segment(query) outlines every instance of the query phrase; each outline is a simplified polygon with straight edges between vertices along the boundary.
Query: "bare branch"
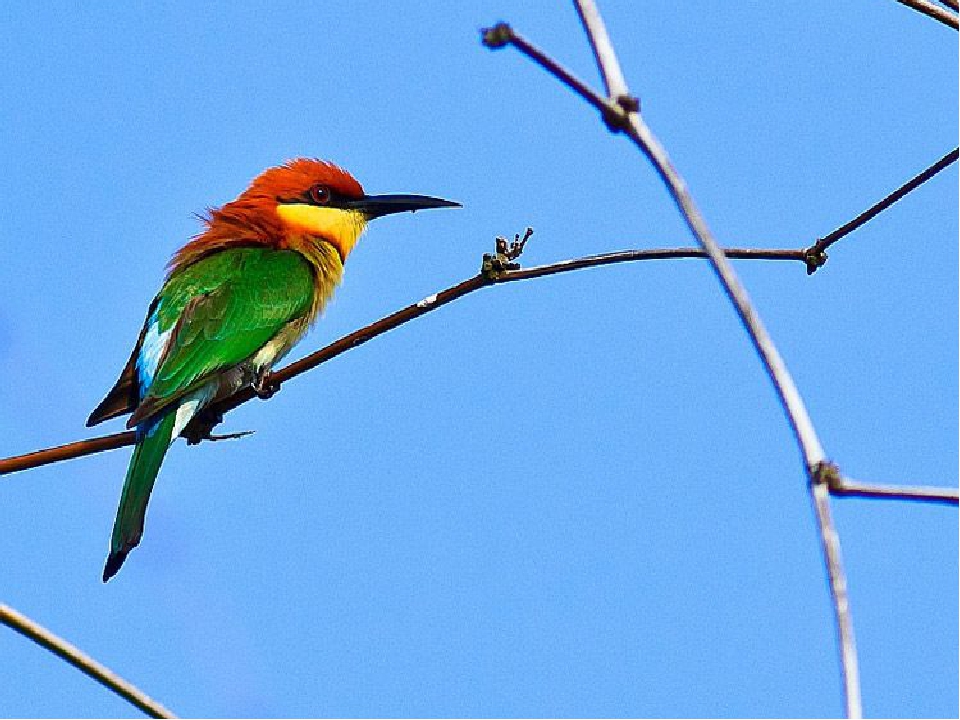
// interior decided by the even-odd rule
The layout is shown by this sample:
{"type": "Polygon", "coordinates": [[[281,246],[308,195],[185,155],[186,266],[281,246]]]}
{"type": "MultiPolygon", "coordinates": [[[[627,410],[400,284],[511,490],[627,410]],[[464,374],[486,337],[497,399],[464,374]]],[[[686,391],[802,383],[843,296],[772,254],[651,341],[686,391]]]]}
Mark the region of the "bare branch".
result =
{"type": "Polygon", "coordinates": [[[960,148],[956,148],[872,206],[851,220],[817,241],[808,251],[811,255],[822,255],[831,245],[860,227],[946,168],[953,163],[957,161],[960,156],[960,148]]]}
{"type": "Polygon", "coordinates": [[[830,493],[826,478],[836,469],[832,464],[824,462],[812,469],[810,486],[828,578],[836,618],[843,674],[847,718],[862,718],[859,680],[858,659],[850,609],[848,588],[842,561],[839,537],[832,519],[829,499],[830,493]]]}
{"type": "Polygon", "coordinates": [[[957,0],[939,0],[942,4],[946,5],[955,11],[960,11],[960,3],[957,2],[957,0]]]}
{"type": "Polygon", "coordinates": [[[126,700],[149,716],[155,718],[177,718],[174,714],[134,686],[69,643],[7,605],[0,603],[0,623],[6,625],[75,667],[113,692],[126,700]]]}
{"type": "MultiPolygon", "coordinates": [[[[749,333],[777,390],[805,459],[808,473],[825,462],[825,455],[811,420],[797,388],[783,360],[753,307],[745,290],[713,238],[682,179],[674,168],[662,146],[637,113],[629,113],[630,135],[643,152],[655,165],[700,243],[708,253],[715,270],[749,333]]],[[[829,509],[829,496],[814,485],[813,498],[832,595],[842,662],[847,718],[862,718],[862,707],[857,655],[845,575],[841,558],[839,537],[833,524],[829,509]]]]}
{"type": "MultiPolygon", "coordinates": [[[[708,256],[704,250],[697,248],[673,248],[667,249],[629,250],[583,257],[549,264],[510,271],[497,281],[506,282],[542,277],[575,270],[624,262],[651,260],[694,258],[704,259],[708,256]]],[[[783,260],[806,261],[805,250],[774,249],[770,250],[756,249],[726,249],[724,254],[733,259],[770,260],[778,261],[783,260]]]]}
{"type": "MultiPolygon", "coordinates": [[[[958,29],[958,19],[956,15],[948,11],[928,0],[898,0],[896,1],[932,18],[956,30],[958,29]]],[[[948,2],[955,10],[957,9],[956,4],[952,2],[948,2]]]]}
{"type": "Polygon", "coordinates": [[[613,99],[629,95],[627,84],[621,69],[614,49],[597,7],[593,0],[575,0],[575,5],[589,40],[606,89],[606,96],[613,99]]]}
{"type": "MultiPolygon", "coordinates": [[[[508,270],[490,275],[480,274],[407,307],[343,337],[323,348],[269,375],[265,380],[265,385],[275,390],[284,382],[313,368],[394,328],[488,285],[531,279],[587,268],[625,262],[679,258],[705,258],[705,252],[695,248],[672,248],[666,249],[630,250],[578,258],[525,269],[508,270]]],[[[7,474],[134,444],[135,431],[128,431],[70,443],[0,460],[0,475],[7,474]]],[[[192,443],[210,438],[209,433],[219,422],[225,413],[255,397],[254,390],[247,388],[213,406],[197,421],[203,428],[199,431],[192,425],[183,434],[192,443]]],[[[727,256],[737,259],[806,261],[804,250],[775,249],[728,249],[727,256]]],[[[505,261],[516,259],[505,254],[505,261]]]]}
{"type": "MultiPolygon", "coordinates": [[[[729,298],[734,305],[758,352],[777,391],[805,461],[808,476],[812,479],[820,467],[832,467],[826,462],[823,450],[801,397],[778,351],[750,302],[747,294],[706,224],[679,174],[673,166],[666,152],[639,114],[639,102],[629,95],[618,61],[601,18],[593,0],[575,0],[608,88],[615,89],[618,94],[600,107],[609,129],[624,131],[654,165],[700,245],[706,252],[729,298]]],[[[845,576],[841,560],[838,536],[832,522],[829,509],[829,493],[820,482],[812,484],[812,493],[836,616],[844,680],[847,717],[860,718],[862,713],[857,659],[845,576]]],[[[510,30],[501,34],[506,43],[513,44],[548,70],[559,66],[526,40],[518,43],[516,33],[510,30]]],[[[569,85],[568,75],[554,74],[563,82],[569,85]]],[[[589,98],[582,90],[575,88],[582,95],[589,98]]]]}
{"type": "Polygon", "coordinates": [[[53,463],[97,453],[134,444],[135,440],[135,431],[127,431],[69,443],[63,445],[44,449],[18,456],[0,459],[0,476],[53,463]]]}
{"type": "Polygon", "coordinates": [[[861,497],[881,499],[908,500],[956,505],[960,504],[960,495],[957,488],[922,486],[881,485],[862,482],[838,475],[830,478],[829,489],[832,495],[843,497],[861,497]]]}
{"type": "MultiPolygon", "coordinates": [[[[822,447],[797,390],[772,341],[752,307],[746,293],[710,232],[679,175],[673,167],[665,151],[640,118],[640,114],[600,98],[599,103],[590,101],[610,115],[621,118],[618,123],[651,160],[681,210],[688,225],[709,257],[728,294],[735,306],[774,382],[809,467],[825,459],[822,447]]],[[[506,44],[512,44],[550,72],[560,66],[506,25],[501,25],[501,36],[506,44]]],[[[601,22],[594,6],[590,13],[594,24],[601,22]]],[[[569,84],[569,75],[553,73],[564,83],[569,84]]],[[[576,87],[569,85],[585,97],[597,97],[595,93],[584,94],[576,87]]],[[[616,63],[615,54],[604,52],[604,56],[616,63]]]]}
{"type": "Polygon", "coordinates": [[[513,45],[587,99],[598,98],[590,103],[598,107],[607,115],[620,118],[619,122],[644,153],[649,157],[680,208],[689,226],[711,260],[718,275],[751,337],[774,382],[808,466],[812,466],[825,459],[822,447],[797,390],[777,350],[751,305],[744,289],[723,256],[723,252],[714,240],[679,175],[673,167],[662,147],[636,113],[601,98],[589,91],[585,94],[577,87],[570,84],[570,75],[564,71],[560,73],[554,72],[559,65],[505,24],[501,24],[498,37],[506,44],[513,45]]]}

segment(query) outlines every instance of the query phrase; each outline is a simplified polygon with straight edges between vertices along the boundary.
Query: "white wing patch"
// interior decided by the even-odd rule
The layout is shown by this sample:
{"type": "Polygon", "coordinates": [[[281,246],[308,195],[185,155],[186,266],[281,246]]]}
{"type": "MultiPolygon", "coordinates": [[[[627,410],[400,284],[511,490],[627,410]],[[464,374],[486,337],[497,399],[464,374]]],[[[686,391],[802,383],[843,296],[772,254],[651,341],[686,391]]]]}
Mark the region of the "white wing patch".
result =
{"type": "MultiPolygon", "coordinates": [[[[158,312],[159,314],[159,303],[147,322],[147,327],[136,362],[141,400],[149,390],[176,325],[165,332],[160,332],[158,312]]],[[[214,379],[178,401],[175,412],[174,426],[171,435],[171,442],[176,439],[197,413],[215,397],[219,383],[214,379]]],[[[158,418],[147,419],[146,434],[151,435],[159,425],[158,418]]]]}
{"type": "Polygon", "coordinates": [[[199,410],[201,409],[214,397],[216,389],[216,382],[206,384],[197,390],[184,397],[178,405],[171,437],[171,441],[179,436],[182,431],[199,410]]]}
{"type": "Polygon", "coordinates": [[[160,360],[168,344],[173,328],[161,334],[159,326],[159,304],[148,320],[147,328],[136,363],[139,383],[140,395],[141,399],[145,396],[156,374],[160,360]]]}

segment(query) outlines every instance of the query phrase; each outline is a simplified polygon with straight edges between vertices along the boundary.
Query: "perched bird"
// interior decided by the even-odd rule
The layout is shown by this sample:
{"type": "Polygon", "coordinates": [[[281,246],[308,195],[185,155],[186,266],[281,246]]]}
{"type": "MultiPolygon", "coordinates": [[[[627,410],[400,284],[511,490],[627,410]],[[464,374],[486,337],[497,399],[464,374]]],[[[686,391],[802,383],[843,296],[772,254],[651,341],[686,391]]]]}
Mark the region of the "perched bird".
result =
{"type": "Polygon", "coordinates": [[[369,220],[393,213],[443,207],[459,207],[458,203],[420,195],[366,195],[352,175],[330,163],[312,159],[297,159],[264,171],[237,199],[209,212],[204,230],[173,255],[164,284],[150,306],[138,340],[119,380],[89,417],[87,427],[130,412],[127,427],[136,428],[136,443],[124,483],[103,575],[104,583],[117,573],[129,552],[141,542],[147,504],[164,455],[172,442],[205,406],[248,385],[264,393],[264,378],[274,364],[295,345],[318,316],[343,276],[343,265],[369,220]]]}

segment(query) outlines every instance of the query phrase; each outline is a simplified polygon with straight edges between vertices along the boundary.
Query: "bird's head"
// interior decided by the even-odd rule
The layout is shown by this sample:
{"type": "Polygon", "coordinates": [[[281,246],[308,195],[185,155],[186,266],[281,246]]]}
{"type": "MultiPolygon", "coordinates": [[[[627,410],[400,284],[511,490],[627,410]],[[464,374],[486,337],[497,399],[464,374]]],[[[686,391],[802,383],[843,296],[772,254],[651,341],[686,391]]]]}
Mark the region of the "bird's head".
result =
{"type": "Polygon", "coordinates": [[[366,195],[359,183],[347,172],[334,164],[314,159],[299,158],[268,169],[259,175],[237,199],[209,213],[206,230],[177,254],[172,264],[177,266],[193,260],[200,254],[234,243],[266,243],[279,247],[305,250],[310,243],[325,242],[334,247],[343,262],[352,250],[369,220],[393,213],[445,207],[460,207],[459,203],[422,195],[366,195]]]}

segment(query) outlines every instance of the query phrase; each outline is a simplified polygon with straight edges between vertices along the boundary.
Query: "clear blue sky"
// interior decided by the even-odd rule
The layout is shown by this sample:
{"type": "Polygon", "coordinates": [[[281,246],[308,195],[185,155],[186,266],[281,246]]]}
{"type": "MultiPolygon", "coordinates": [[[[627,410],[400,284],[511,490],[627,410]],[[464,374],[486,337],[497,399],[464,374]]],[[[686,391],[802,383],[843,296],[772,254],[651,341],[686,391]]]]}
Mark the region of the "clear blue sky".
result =
{"type": "MultiPolygon", "coordinates": [[[[172,447],[152,498],[144,541],[106,587],[100,577],[129,450],[114,451],[0,479],[0,598],[66,637],[185,716],[442,715],[832,716],[843,712],[832,613],[799,456],[769,382],[706,263],[690,260],[625,265],[485,290],[338,358],[229,417],[224,430],[257,430],[241,442],[172,447]]],[[[535,264],[609,250],[684,245],[692,242],[656,177],[628,142],[605,132],[594,111],[512,50],[491,53],[479,46],[477,29],[504,18],[594,83],[591,54],[570,3],[170,3],[154,6],[8,3],[0,13],[0,248],[0,457],[94,435],[83,423],[125,363],[170,254],[199,228],[191,213],[231,200],[261,169],[299,154],[329,158],[352,170],[369,192],[422,192],[461,200],[465,209],[377,220],[350,259],[344,286],[296,357],[474,273],[495,235],[536,228],[523,262],[535,264]]],[[[957,137],[957,34],[891,0],[683,3],[606,1],[601,4],[629,80],[721,242],[739,246],[802,247],[837,226],[954,147],[957,137]]],[[[957,170],[955,166],[833,249],[828,266],[810,278],[799,264],[736,264],[802,391],[829,454],[852,477],[877,481],[950,485],[958,470],[957,170]]],[[[872,716],[956,716],[958,709],[958,511],[940,506],[844,499],[835,503],[859,642],[865,711],[872,716]]],[[[0,715],[115,717],[133,709],[20,636],[0,631],[0,715]]]]}

